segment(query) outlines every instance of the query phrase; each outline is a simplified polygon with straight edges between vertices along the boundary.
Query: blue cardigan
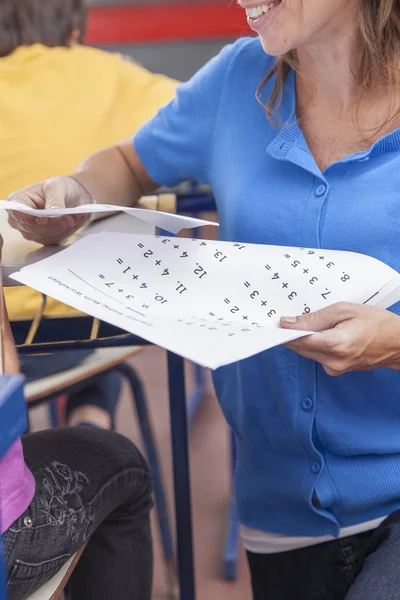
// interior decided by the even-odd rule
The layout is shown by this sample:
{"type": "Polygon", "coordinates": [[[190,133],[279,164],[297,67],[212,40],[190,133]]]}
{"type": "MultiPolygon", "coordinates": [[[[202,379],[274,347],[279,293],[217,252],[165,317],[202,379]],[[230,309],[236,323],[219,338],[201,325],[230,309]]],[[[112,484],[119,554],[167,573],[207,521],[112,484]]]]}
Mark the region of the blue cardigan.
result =
{"type": "MultiPolygon", "coordinates": [[[[265,54],[258,39],[244,38],[226,48],[178,90],[177,97],[137,133],[133,144],[153,180],[169,186],[190,178],[211,184],[218,205],[221,239],[233,241],[348,250],[372,255],[400,271],[399,233],[400,227],[400,130],[395,131],[376,142],[368,150],[348,156],[321,172],[309,150],[295,116],[295,76],[291,71],[286,78],[278,125],[271,124],[255,97],[257,87],[273,64],[273,59],[265,54]]],[[[239,518],[246,526],[289,535],[337,535],[339,528],[386,515],[400,507],[400,373],[384,369],[348,374],[335,378],[328,376],[320,365],[298,356],[286,348],[279,347],[215,371],[215,387],[226,418],[236,435],[238,450],[236,489],[239,518]]],[[[265,102],[273,85],[272,80],[262,89],[265,102]]]]}

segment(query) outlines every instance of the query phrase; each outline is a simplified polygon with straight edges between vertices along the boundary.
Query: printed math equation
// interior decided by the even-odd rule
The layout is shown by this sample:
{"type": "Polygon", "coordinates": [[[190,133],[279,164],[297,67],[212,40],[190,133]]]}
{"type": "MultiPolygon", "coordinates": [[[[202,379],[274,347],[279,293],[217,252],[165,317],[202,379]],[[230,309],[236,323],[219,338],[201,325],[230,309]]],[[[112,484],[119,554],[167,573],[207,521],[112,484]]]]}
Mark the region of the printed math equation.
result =
{"type": "Polygon", "coordinates": [[[400,274],[381,262],[361,254],[328,250],[259,245],[170,237],[130,234],[101,233],[88,236],[62,252],[13,274],[15,279],[63,302],[175,352],[204,366],[215,368],[252,355],[305,334],[306,332],[288,332],[279,327],[280,316],[309,313],[339,301],[376,304],[381,303],[390,295],[392,299],[400,288],[400,274]]]}

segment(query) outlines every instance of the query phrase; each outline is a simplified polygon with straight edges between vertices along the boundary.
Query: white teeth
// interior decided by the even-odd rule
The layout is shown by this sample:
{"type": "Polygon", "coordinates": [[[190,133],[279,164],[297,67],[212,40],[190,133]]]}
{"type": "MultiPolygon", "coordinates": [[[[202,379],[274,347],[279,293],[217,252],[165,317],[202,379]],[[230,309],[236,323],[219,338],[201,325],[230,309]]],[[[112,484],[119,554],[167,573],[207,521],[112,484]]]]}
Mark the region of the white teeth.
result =
{"type": "Polygon", "coordinates": [[[250,19],[251,18],[255,19],[262,15],[264,11],[263,10],[264,7],[253,7],[255,8],[250,8],[246,10],[247,15],[250,19]]]}
{"type": "Polygon", "coordinates": [[[274,1],[269,3],[261,6],[251,8],[247,8],[246,11],[247,17],[252,18],[250,19],[255,19],[259,18],[262,14],[266,13],[274,6],[279,3],[280,0],[276,0],[274,1]]]}

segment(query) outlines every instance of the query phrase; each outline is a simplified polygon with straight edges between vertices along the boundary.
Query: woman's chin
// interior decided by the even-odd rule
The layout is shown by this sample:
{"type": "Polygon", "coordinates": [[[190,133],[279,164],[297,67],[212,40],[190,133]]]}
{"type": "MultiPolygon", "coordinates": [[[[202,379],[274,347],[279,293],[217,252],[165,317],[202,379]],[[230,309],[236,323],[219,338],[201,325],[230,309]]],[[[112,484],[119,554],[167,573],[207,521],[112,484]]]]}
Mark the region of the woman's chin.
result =
{"type": "Polygon", "coordinates": [[[267,35],[269,34],[263,35],[260,32],[259,36],[261,44],[264,50],[268,55],[277,57],[285,54],[297,46],[294,42],[294,36],[290,35],[291,42],[289,40],[289,36],[281,36],[267,35]]]}
{"type": "Polygon", "coordinates": [[[278,57],[287,53],[292,49],[289,44],[263,38],[261,35],[260,37],[261,44],[265,53],[271,56],[278,57]]]}

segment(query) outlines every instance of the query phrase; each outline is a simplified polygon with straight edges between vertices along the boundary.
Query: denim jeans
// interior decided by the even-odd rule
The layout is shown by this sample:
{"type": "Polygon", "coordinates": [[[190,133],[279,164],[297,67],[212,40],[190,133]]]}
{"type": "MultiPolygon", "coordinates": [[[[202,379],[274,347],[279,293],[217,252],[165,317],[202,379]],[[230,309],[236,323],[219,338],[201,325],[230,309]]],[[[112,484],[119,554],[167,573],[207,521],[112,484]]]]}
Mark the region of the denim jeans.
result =
{"type": "Polygon", "coordinates": [[[149,515],[152,504],[152,485],[148,467],[143,457],[131,442],[117,433],[88,427],[58,429],[29,434],[23,437],[25,460],[36,480],[36,493],[33,501],[25,513],[5,532],[4,538],[9,600],[24,600],[53,576],[69,558],[87,542],[86,547],[70,580],[70,595],[73,600],[150,600],[152,580],[152,544],[150,530],[149,515]]]}
{"type": "Polygon", "coordinates": [[[398,511],[385,520],[376,530],[289,552],[267,555],[248,553],[248,558],[251,574],[254,600],[400,600],[400,512],[398,511]]]}

